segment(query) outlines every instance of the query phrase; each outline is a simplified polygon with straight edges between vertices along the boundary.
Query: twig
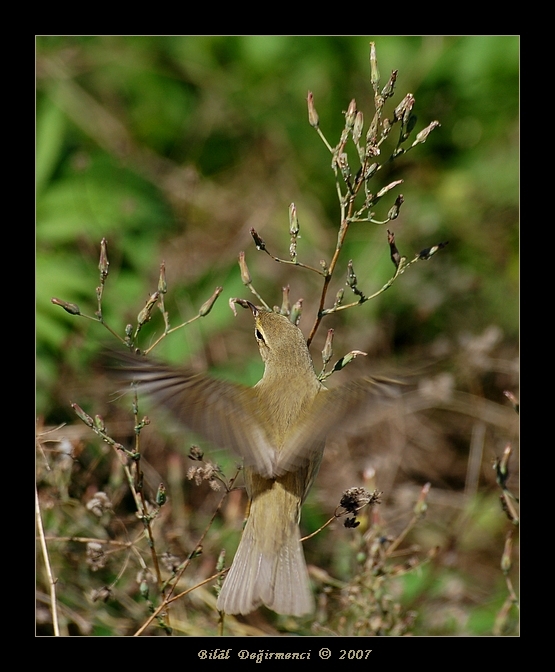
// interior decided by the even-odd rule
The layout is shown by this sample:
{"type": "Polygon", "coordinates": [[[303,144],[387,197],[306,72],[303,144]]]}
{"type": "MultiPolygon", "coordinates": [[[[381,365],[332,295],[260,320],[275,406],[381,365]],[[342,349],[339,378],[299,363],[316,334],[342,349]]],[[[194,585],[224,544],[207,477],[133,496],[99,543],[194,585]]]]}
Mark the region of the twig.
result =
{"type": "Polygon", "coordinates": [[[54,636],[60,636],[57,608],[57,599],[55,586],[57,581],[53,575],[43,527],[38,494],[37,488],[35,491],[36,517],[39,538],[46,571],[47,573],[50,591],[50,605],[52,616],[52,620],[54,636]]]}

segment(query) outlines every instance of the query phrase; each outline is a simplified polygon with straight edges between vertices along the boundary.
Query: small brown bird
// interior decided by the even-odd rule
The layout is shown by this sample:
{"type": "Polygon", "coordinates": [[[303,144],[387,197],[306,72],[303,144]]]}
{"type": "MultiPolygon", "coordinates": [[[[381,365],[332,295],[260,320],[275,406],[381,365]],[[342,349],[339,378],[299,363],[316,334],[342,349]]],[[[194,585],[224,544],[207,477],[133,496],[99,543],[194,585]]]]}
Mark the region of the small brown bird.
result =
{"type": "Polygon", "coordinates": [[[330,435],[346,433],[347,425],[361,416],[389,413],[400,397],[399,387],[384,379],[362,379],[329,391],[318,379],[302,332],[283,315],[259,309],[249,302],[237,301],[250,308],[254,316],[255,336],[265,367],[262,379],[252,388],[182,371],[138,357],[125,357],[124,374],[139,384],[139,389],[170,410],[180,422],[218,446],[231,449],[243,458],[246,488],[250,503],[249,514],[237,552],[222,587],[217,604],[218,610],[231,614],[247,614],[262,604],[279,613],[299,616],[313,611],[313,599],[300,538],[299,524],[301,508],[319,469],[326,439],[330,435]]]}

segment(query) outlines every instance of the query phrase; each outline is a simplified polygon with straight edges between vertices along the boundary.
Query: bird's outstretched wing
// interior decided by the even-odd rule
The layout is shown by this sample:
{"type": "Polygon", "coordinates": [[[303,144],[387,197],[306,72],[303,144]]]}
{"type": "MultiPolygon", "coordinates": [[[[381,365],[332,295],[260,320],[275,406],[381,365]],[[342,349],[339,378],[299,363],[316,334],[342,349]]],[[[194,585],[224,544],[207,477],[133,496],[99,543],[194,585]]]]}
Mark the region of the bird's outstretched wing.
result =
{"type": "Polygon", "coordinates": [[[120,380],[136,383],[139,391],[148,395],[156,404],[165,407],[179,422],[219,447],[232,450],[259,474],[267,478],[275,477],[276,452],[259,421],[255,395],[251,388],[237,384],[212,378],[202,374],[195,374],[139,356],[111,352],[108,357],[115,364],[110,371],[111,376],[120,380]]]}
{"type": "Polygon", "coordinates": [[[322,449],[322,443],[327,439],[331,439],[351,434],[363,428],[367,428],[385,420],[392,419],[404,409],[404,386],[400,382],[385,378],[365,378],[352,381],[332,390],[323,390],[316,398],[310,411],[302,422],[290,435],[279,452],[274,470],[277,477],[288,471],[294,471],[305,464],[322,449]]]}

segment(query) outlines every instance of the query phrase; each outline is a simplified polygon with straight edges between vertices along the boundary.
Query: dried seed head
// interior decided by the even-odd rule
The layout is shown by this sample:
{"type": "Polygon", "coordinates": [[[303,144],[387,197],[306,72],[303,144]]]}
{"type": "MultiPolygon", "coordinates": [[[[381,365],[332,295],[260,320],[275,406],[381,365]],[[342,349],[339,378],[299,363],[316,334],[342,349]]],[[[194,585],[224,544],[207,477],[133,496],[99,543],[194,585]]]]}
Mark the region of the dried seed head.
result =
{"type": "Polygon", "coordinates": [[[103,545],[97,542],[87,542],[86,561],[93,571],[97,571],[105,567],[107,559],[104,550],[103,545]]]}
{"type": "Polygon", "coordinates": [[[108,496],[105,492],[99,491],[94,496],[86,505],[86,509],[90,511],[99,518],[106,512],[112,510],[112,504],[108,496]]]}
{"type": "Polygon", "coordinates": [[[198,445],[197,445],[192,444],[190,448],[188,455],[188,456],[191,460],[198,461],[202,461],[204,456],[203,452],[198,445]]]}

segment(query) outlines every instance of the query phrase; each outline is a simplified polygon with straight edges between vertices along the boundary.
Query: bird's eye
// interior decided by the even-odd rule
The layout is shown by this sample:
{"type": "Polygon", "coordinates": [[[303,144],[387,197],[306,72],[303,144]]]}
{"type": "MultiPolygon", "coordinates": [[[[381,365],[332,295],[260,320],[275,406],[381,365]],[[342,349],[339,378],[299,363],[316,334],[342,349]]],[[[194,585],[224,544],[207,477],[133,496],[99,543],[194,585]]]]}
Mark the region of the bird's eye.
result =
{"type": "Polygon", "coordinates": [[[259,329],[255,328],[255,337],[257,341],[264,343],[265,341],[265,340],[262,333],[261,333],[259,329]]]}

